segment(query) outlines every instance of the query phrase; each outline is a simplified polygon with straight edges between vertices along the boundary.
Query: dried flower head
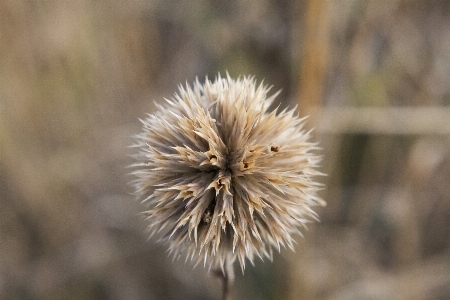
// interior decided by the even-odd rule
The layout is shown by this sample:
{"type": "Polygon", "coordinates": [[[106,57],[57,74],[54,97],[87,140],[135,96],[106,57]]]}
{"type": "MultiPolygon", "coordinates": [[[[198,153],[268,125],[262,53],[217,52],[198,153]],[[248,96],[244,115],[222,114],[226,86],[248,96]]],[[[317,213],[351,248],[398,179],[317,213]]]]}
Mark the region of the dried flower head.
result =
{"type": "Polygon", "coordinates": [[[317,146],[309,141],[310,133],[302,129],[304,119],[298,118],[293,110],[267,111],[277,94],[267,97],[268,88],[262,84],[257,87],[254,78],[245,77],[234,80],[229,77],[223,79],[219,76],[214,82],[207,80],[203,85],[197,80],[193,86],[179,87],[179,92],[164,106],[158,106],[158,112],[142,120],[143,130],[137,137],[135,145],[139,150],[133,184],[138,195],[149,208],[146,213],[151,231],[162,233],[161,238],[170,245],[169,249],[176,257],[185,252],[187,257],[207,264],[211,267],[224,267],[225,261],[229,264],[238,259],[243,270],[246,257],[253,263],[254,256],[272,258],[272,248],[280,249],[280,245],[293,248],[293,234],[300,234],[300,227],[317,216],[310,207],[325,204],[316,194],[320,186],[312,177],[321,174],[314,170],[321,158],[312,152],[317,146]]]}

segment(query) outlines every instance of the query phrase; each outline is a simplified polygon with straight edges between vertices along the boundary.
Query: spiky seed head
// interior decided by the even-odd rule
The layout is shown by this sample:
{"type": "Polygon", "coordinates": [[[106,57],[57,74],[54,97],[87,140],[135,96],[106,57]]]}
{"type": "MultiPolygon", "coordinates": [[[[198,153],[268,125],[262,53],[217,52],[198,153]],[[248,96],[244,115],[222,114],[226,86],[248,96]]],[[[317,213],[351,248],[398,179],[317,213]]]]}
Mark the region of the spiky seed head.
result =
{"type": "Polygon", "coordinates": [[[134,137],[137,150],[133,184],[137,194],[149,210],[145,211],[151,233],[158,232],[161,239],[169,244],[169,249],[177,258],[181,253],[198,262],[202,261],[210,267],[224,267],[225,261],[232,263],[237,259],[244,270],[246,258],[253,262],[255,256],[272,258],[273,247],[279,250],[281,246],[293,248],[294,237],[307,222],[317,217],[311,207],[326,204],[316,194],[320,186],[312,177],[322,174],[315,170],[320,159],[314,152],[317,146],[309,141],[310,133],[303,129],[303,119],[297,116],[294,109],[280,112],[268,110],[277,94],[267,97],[269,88],[261,83],[258,87],[253,77],[245,77],[235,80],[229,77],[223,79],[219,75],[213,83],[207,79],[203,85],[198,80],[191,86],[179,86],[179,92],[163,106],[158,106],[158,111],[142,120],[143,131],[134,137]]]}

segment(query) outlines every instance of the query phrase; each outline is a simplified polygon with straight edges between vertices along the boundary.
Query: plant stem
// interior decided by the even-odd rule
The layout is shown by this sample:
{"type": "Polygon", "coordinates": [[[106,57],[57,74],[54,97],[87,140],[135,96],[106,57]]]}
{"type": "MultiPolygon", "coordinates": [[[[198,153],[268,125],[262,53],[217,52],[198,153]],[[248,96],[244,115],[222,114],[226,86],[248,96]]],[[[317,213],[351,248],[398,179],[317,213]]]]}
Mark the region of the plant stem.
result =
{"type": "Polygon", "coordinates": [[[234,271],[232,263],[230,263],[230,260],[226,260],[226,262],[224,268],[218,268],[213,271],[213,274],[221,279],[222,283],[222,300],[228,300],[230,295],[230,291],[232,283],[234,280],[234,271]]]}

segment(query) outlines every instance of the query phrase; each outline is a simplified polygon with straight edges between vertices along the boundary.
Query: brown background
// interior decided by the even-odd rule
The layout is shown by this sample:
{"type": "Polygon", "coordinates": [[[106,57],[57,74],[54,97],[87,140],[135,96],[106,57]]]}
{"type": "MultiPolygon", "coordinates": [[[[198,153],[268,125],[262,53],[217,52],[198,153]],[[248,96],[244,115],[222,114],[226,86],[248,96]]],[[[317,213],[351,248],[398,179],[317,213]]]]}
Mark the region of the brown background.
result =
{"type": "Polygon", "coordinates": [[[290,1],[286,0],[206,1],[131,0],[127,1],[49,0],[45,1],[0,0],[0,299],[219,299],[220,281],[210,276],[201,266],[194,269],[183,261],[173,262],[165,253],[166,247],[147,240],[144,223],[138,215],[140,207],[131,194],[128,172],[131,136],[140,130],[138,119],[154,109],[153,102],[172,95],[179,84],[229,71],[231,75],[250,74],[283,91],[278,99],[283,106],[299,104],[301,114],[312,114],[308,126],[316,128],[314,137],[322,145],[324,181],[328,188],[320,193],[328,202],[328,207],[318,209],[322,222],[310,226],[303,239],[299,238],[295,253],[285,250],[275,256],[273,263],[257,261],[255,266],[248,266],[244,276],[238,271],[233,294],[233,299],[450,299],[450,2],[445,0],[376,0],[290,1]]]}

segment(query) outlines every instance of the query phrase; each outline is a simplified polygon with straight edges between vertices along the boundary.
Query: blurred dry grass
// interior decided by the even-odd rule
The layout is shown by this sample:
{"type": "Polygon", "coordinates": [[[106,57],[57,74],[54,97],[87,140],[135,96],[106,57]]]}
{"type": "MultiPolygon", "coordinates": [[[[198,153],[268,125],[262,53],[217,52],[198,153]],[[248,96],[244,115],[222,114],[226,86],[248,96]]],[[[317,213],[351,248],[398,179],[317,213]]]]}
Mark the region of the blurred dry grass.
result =
{"type": "Polygon", "coordinates": [[[450,299],[450,141],[448,132],[450,96],[450,4],[447,0],[345,1],[167,1],[50,1],[1,0],[0,5],[0,299],[217,299],[220,292],[219,282],[209,276],[201,267],[191,270],[191,266],[166,258],[165,247],[146,241],[143,225],[137,216],[140,207],[129,194],[126,166],[131,162],[127,155],[130,136],[139,130],[137,118],[152,110],[153,102],[172,95],[179,83],[229,70],[231,75],[252,74],[282,90],[282,105],[293,105],[299,99],[301,109],[316,112],[310,126],[318,125],[317,136],[324,149],[323,171],[329,174],[323,195],[329,205],[319,212],[322,222],[312,227],[299,242],[295,253],[284,251],[271,263],[258,263],[237,278],[234,299],[450,299]],[[391,111],[393,106],[400,110],[390,116],[403,122],[399,131],[395,121],[387,125],[371,119],[391,111]],[[414,114],[403,116],[403,109],[423,109],[419,125],[412,128],[414,114]],[[363,114],[350,122],[345,114],[349,105],[353,115],[363,114]],[[377,108],[378,115],[367,113],[367,107],[377,108]]]}

